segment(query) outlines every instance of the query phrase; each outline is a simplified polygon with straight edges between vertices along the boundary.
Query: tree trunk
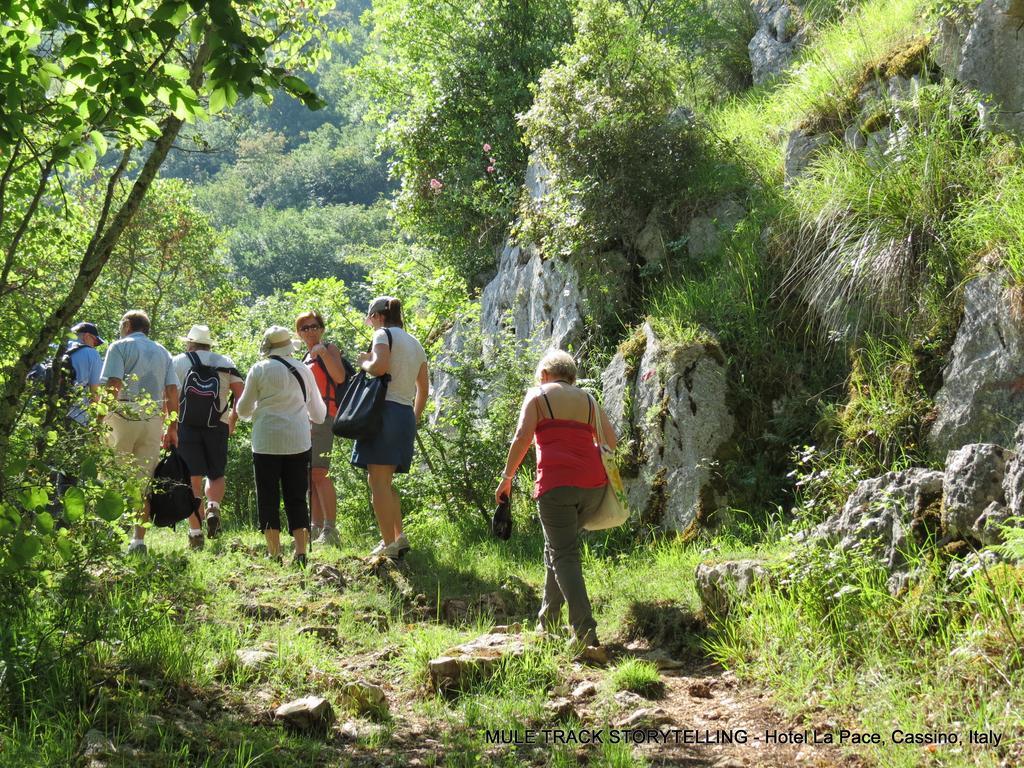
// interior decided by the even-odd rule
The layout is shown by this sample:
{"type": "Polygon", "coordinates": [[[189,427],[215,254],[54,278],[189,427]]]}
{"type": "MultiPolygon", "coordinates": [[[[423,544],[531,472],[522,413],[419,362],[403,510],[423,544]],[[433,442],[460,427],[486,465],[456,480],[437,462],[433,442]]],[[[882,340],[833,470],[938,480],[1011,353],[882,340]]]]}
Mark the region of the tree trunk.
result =
{"type": "MultiPolygon", "coordinates": [[[[134,217],[183,125],[183,121],[171,115],[165,119],[161,133],[124,202],[117,211],[108,227],[100,234],[99,230],[84,253],[75,282],[60,304],[45,321],[32,342],[24,348],[16,362],[7,372],[7,381],[0,398],[0,457],[7,455],[11,434],[18,416],[18,406],[26,386],[26,375],[31,368],[44,357],[50,344],[70,323],[75,314],[79,310],[117,244],[122,233],[134,217]]],[[[204,77],[203,70],[210,53],[209,46],[204,43],[200,48],[192,65],[189,81],[194,90],[198,91],[204,77]]],[[[0,499],[6,490],[0,484],[0,499]]]]}

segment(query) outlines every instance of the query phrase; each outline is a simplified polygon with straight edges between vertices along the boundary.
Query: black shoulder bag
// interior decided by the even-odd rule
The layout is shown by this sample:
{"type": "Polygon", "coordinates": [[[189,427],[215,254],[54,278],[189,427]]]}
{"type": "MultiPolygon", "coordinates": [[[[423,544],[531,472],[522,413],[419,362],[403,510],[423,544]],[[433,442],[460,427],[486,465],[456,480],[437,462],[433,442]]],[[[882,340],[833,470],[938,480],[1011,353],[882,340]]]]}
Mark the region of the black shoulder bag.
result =
{"type": "MultiPolygon", "coordinates": [[[[365,370],[359,370],[346,383],[332,427],[333,432],[336,436],[353,439],[370,440],[380,432],[387,388],[392,376],[386,373],[376,377],[369,376],[365,370]]],[[[392,348],[393,339],[390,330],[385,328],[389,349],[392,348]]]]}
{"type": "Polygon", "coordinates": [[[297,381],[300,387],[303,397],[304,402],[308,400],[306,387],[302,377],[296,368],[281,357],[277,355],[270,355],[269,358],[279,361],[286,366],[297,381]]]}

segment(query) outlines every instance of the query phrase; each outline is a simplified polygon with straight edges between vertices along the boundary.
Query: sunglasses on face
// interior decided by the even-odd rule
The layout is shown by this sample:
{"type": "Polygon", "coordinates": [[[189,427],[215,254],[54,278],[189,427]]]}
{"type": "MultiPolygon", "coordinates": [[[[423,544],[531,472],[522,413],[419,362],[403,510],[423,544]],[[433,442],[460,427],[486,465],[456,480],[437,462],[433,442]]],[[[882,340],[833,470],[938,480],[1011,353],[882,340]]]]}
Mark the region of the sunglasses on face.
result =
{"type": "Polygon", "coordinates": [[[308,324],[300,327],[299,330],[301,332],[308,332],[308,331],[321,329],[324,327],[319,324],[308,324]]]}

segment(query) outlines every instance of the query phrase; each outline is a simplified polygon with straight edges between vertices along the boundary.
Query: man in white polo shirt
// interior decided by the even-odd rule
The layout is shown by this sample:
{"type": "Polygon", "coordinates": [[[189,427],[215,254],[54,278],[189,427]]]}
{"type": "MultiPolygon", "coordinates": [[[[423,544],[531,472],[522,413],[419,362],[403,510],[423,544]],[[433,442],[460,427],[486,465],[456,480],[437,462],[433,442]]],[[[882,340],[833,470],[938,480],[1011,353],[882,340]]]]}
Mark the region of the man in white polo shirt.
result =
{"type": "MultiPolygon", "coordinates": [[[[150,319],[143,310],[131,310],[123,316],[120,326],[120,338],[108,346],[100,379],[113,394],[117,402],[105,422],[109,428],[108,443],[119,453],[132,458],[139,478],[147,486],[158,462],[161,446],[177,445],[177,423],[172,421],[164,432],[164,416],[176,413],[178,409],[178,383],[170,354],[164,347],[148,338],[150,319]]],[[[128,550],[129,554],[143,554],[147,551],[144,542],[145,528],[136,524],[134,535],[128,550]]],[[[141,511],[141,523],[149,521],[149,504],[147,499],[141,511]]]]}

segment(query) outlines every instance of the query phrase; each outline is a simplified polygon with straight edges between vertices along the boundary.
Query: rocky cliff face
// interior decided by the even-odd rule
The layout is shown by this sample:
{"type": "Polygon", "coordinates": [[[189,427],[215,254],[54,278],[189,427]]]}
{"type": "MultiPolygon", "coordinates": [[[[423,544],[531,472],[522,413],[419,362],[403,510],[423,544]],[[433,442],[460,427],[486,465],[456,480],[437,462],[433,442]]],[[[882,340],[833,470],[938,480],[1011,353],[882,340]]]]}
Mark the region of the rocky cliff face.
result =
{"type": "Polygon", "coordinates": [[[628,348],[618,353],[602,375],[604,405],[622,442],[627,442],[631,459],[622,471],[631,510],[646,522],[683,533],[722,504],[713,485],[716,456],[733,434],[734,420],[726,405],[727,384],[725,358],[714,343],[666,344],[648,323],[644,325],[641,335],[628,344],[628,348]]]}
{"type": "Polygon", "coordinates": [[[981,442],[1012,445],[1017,424],[1024,422],[1024,392],[1015,391],[1011,384],[1024,374],[1024,319],[1012,295],[1005,287],[1005,274],[994,273],[972,280],[965,289],[963,318],[955,339],[943,377],[943,385],[935,396],[936,416],[928,436],[929,449],[938,459],[968,443],[981,442]]]}
{"type": "Polygon", "coordinates": [[[972,15],[944,19],[940,29],[937,55],[944,70],[961,82],[986,94],[989,98],[982,106],[983,111],[989,111],[1001,127],[1024,134],[1024,26],[1024,0],[983,0],[972,15]]]}
{"type": "Polygon", "coordinates": [[[748,46],[754,85],[760,84],[772,77],[781,73],[789,64],[804,41],[805,33],[799,19],[799,7],[785,0],[757,0],[751,4],[759,25],[748,46]]]}

